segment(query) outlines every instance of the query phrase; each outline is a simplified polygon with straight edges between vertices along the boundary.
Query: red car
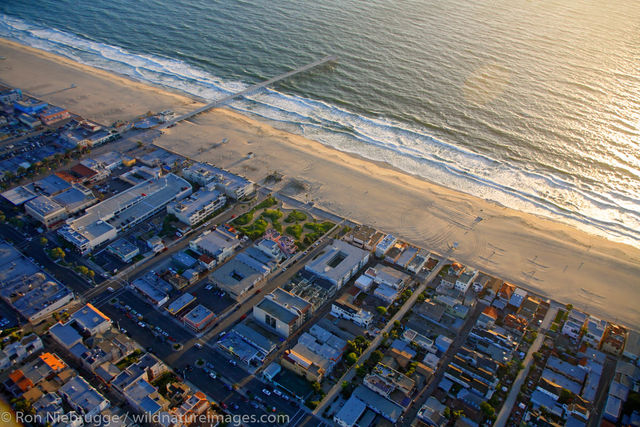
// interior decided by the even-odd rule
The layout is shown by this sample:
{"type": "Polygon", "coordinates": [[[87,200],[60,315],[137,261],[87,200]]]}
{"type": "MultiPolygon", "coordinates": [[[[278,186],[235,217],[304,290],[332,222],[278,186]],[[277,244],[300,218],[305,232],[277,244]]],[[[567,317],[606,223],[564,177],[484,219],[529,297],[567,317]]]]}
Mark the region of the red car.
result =
{"type": "Polygon", "coordinates": [[[221,401],[220,405],[223,409],[227,409],[228,407],[228,405],[226,403],[222,402],[221,401]]]}
{"type": "Polygon", "coordinates": [[[241,320],[243,320],[247,318],[247,314],[243,314],[240,319],[241,320]]]}

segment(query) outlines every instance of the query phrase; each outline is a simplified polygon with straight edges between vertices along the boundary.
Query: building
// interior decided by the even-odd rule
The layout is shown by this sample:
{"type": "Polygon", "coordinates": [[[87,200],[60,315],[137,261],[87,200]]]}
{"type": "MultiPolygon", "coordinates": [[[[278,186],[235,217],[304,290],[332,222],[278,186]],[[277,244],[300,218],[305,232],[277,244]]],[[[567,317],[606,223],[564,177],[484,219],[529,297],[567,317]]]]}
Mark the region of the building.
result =
{"type": "Polygon", "coordinates": [[[247,179],[234,174],[206,163],[194,163],[194,164],[182,170],[183,176],[188,180],[195,182],[210,190],[217,189],[233,199],[238,200],[242,199],[254,193],[254,183],[247,179]]]}
{"type": "Polygon", "coordinates": [[[165,249],[165,245],[162,239],[158,236],[154,236],[150,238],[149,238],[146,243],[148,248],[152,250],[156,254],[161,252],[165,249]]]}
{"type": "Polygon", "coordinates": [[[410,396],[415,387],[415,382],[405,375],[387,366],[382,363],[378,363],[371,373],[364,378],[363,384],[370,389],[383,396],[393,401],[397,399],[400,406],[407,406],[400,402],[410,396]],[[392,397],[397,391],[400,397],[392,397]]]}
{"type": "Polygon", "coordinates": [[[375,247],[375,255],[380,258],[384,257],[391,247],[394,246],[397,241],[397,238],[389,234],[384,237],[375,247]]]}
{"type": "Polygon", "coordinates": [[[246,253],[242,252],[232,259],[228,261],[209,275],[212,284],[229,293],[230,296],[236,300],[242,299],[250,289],[259,288],[270,271],[269,267],[253,258],[246,253]]]}
{"type": "Polygon", "coordinates": [[[462,293],[466,293],[471,286],[475,278],[477,277],[478,273],[477,271],[465,271],[458,277],[454,285],[454,289],[462,293]]]}
{"type": "Polygon", "coordinates": [[[204,220],[215,212],[223,208],[226,203],[226,197],[218,191],[209,191],[204,189],[200,189],[189,197],[179,201],[173,202],[167,205],[167,212],[176,216],[182,222],[188,224],[193,227],[204,220]]]}
{"type": "Polygon", "coordinates": [[[321,253],[305,265],[305,270],[310,272],[317,276],[326,280],[338,288],[340,288],[353,276],[362,268],[365,266],[369,259],[370,253],[364,250],[355,247],[343,241],[337,240],[333,240],[332,244],[324,248],[321,253]]]}
{"type": "Polygon", "coordinates": [[[251,366],[258,366],[262,364],[264,360],[276,347],[276,343],[256,327],[259,325],[249,326],[247,321],[236,325],[227,333],[220,338],[217,343],[220,348],[235,356],[244,363],[251,366]]]}
{"type": "Polygon", "coordinates": [[[576,309],[572,309],[568,314],[567,320],[565,322],[562,329],[562,334],[568,336],[574,340],[579,338],[583,328],[588,318],[588,315],[576,309]]]}
{"type": "Polygon", "coordinates": [[[617,356],[621,355],[625,347],[625,342],[627,338],[627,331],[624,327],[615,324],[609,323],[606,328],[605,333],[601,342],[601,350],[617,356]]]}
{"type": "Polygon", "coordinates": [[[477,321],[477,325],[482,328],[492,328],[497,320],[499,316],[499,312],[496,308],[492,306],[487,306],[483,311],[479,317],[477,321]]]}
{"type": "Polygon", "coordinates": [[[51,106],[41,111],[38,115],[40,119],[45,125],[50,126],[62,120],[68,119],[71,115],[67,110],[60,107],[55,106],[51,106]]]}
{"type": "Polygon", "coordinates": [[[301,354],[295,349],[285,350],[284,354],[280,360],[281,365],[291,371],[306,378],[309,382],[321,382],[325,374],[325,369],[315,361],[312,359],[316,359],[319,357],[314,354],[307,354],[307,358],[305,355],[301,354]]]}
{"type": "Polygon", "coordinates": [[[199,304],[194,308],[186,314],[184,315],[182,319],[185,325],[189,327],[193,330],[199,332],[206,328],[216,317],[214,313],[203,305],[199,304]]]}
{"type": "Polygon", "coordinates": [[[91,304],[92,303],[87,303],[86,305],[71,315],[68,321],[68,323],[76,325],[79,330],[88,334],[89,335],[94,335],[105,332],[110,329],[112,323],[111,319],[91,304]]]}
{"type": "Polygon", "coordinates": [[[606,321],[600,319],[590,315],[586,322],[586,329],[585,333],[583,337],[583,341],[595,348],[599,348],[605,332],[606,326],[606,321]]]}
{"type": "Polygon", "coordinates": [[[29,356],[43,349],[43,343],[38,335],[32,333],[25,336],[20,340],[6,345],[0,352],[0,371],[7,369],[14,365],[19,363],[29,356]]]}
{"type": "Polygon", "coordinates": [[[278,288],[265,296],[262,301],[253,307],[253,317],[259,322],[283,337],[287,337],[301,326],[309,317],[312,313],[313,308],[311,304],[307,301],[280,288],[278,288]]]}
{"type": "Polygon", "coordinates": [[[221,263],[231,257],[240,246],[241,242],[237,239],[237,235],[230,232],[221,227],[219,227],[212,231],[206,232],[199,237],[189,242],[190,249],[201,254],[205,254],[210,256],[216,260],[216,263],[221,263]]]}
{"type": "Polygon", "coordinates": [[[132,287],[139,292],[153,304],[157,306],[161,306],[167,302],[169,298],[168,294],[171,290],[172,286],[160,277],[151,272],[150,272],[138,278],[131,282],[132,287]]]}
{"type": "Polygon", "coordinates": [[[53,353],[45,352],[19,369],[13,371],[9,374],[8,378],[4,383],[5,389],[15,397],[21,396],[43,381],[47,380],[51,380],[57,375],[68,369],[67,365],[60,357],[53,353]]]}
{"type": "Polygon", "coordinates": [[[72,215],[96,203],[97,199],[94,195],[91,190],[79,184],[73,184],[71,187],[56,195],[50,198],[55,202],[64,207],[68,215],[72,215]]]}
{"type": "Polygon", "coordinates": [[[364,225],[357,225],[345,235],[344,240],[353,244],[353,245],[366,250],[372,251],[383,238],[384,234],[371,227],[364,225]]]}
{"type": "Polygon", "coordinates": [[[368,268],[365,272],[365,275],[371,278],[376,284],[383,285],[396,289],[401,290],[405,288],[409,281],[410,277],[408,274],[387,266],[378,263],[375,267],[368,268]]]}
{"type": "Polygon", "coordinates": [[[192,303],[196,299],[193,295],[189,293],[185,293],[177,298],[168,305],[166,309],[171,315],[176,315],[183,310],[192,303]]]}
{"type": "Polygon", "coordinates": [[[623,356],[633,361],[637,361],[640,356],[640,333],[633,330],[629,330],[628,336],[624,347],[623,356]]]}
{"type": "Polygon", "coordinates": [[[25,185],[26,188],[32,192],[37,194],[51,197],[61,193],[69,189],[72,185],[68,182],[56,175],[52,174],[45,177],[32,183],[25,185]]]}
{"type": "Polygon", "coordinates": [[[448,419],[444,415],[444,413],[446,406],[438,401],[434,396],[430,396],[425,403],[418,412],[417,417],[428,426],[438,427],[446,425],[448,423],[448,419]]]}
{"type": "Polygon", "coordinates": [[[66,240],[75,246],[78,251],[85,255],[92,251],[101,244],[117,237],[118,232],[128,229],[142,222],[163,209],[170,202],[184,198],[191,193],[191,185],[183,179],[173,174],[168,174],[163,177],[143,182],[87,209],[85,215],[67,222],[66,226],[59,230],[59,234],[66,240]]]}
{"type": "Polygon", "coordinates": [[[374,290],[374,295],[388,305],[392,304],[396,299],[400,296],[401,290],[397,289],[384,285],[380,285],[374,290]]]}
{"type": "Polygon", "coordinates": [[[87,418],[94,417],[110,406],[110,402],[86,381],[82,377],[76,376],[70,380],[58,390],[58,394],[79,414],[87,418]]]}
{"type": "Polygon", "coordinates": [[[516,288],[512,294],[510,299],[509,300],[509,304],[517,308],[521,308],[520,307],[528,295],[526,291],[520,288],[516,288]]]}
{"type": "Polygon", "coordinates": [[[271,259],[277,262],[281,262],[285,258],[285,254],[279,245],[276,241],[271,239],[263,238],[254,244],[254,247],[259,250],[271,259]]]}
{"type": "Polygon", "coordinates": [[[123,238],[117,240],[108,246],[108,251],[117,257],[123,262],[128,263],[141,252],[138,247],[127,240],[123,238]]]}
{"type": "Polygon", "coordinates": [[[357,325],[364,328],[368,328],[373,320],[373,314],[348,302],[345,299],[341,298],[332,303],[331,312],[333,316],[351,321],[357,325]]]}
{"type": "Polygon", "coordinates": [[[407,270],[415,274],[419,273],[425,266],[429,258],[429,252],[420,249],[414,257],[409,263],[406,267],[407,270]]]}
{"type": "Polygon", "coordinates": [[[11,89],[4,89],[0,94],[0,102],[4,104],[11,104],[21,100],[22,98],[22,91],[18,88],[11,89]]]}
{"type": "Polygon", "coordinates": [[[30,115],[34,115],[38,114],[46,108],[48,107],[48,104],[39,100],[30,98],[30,99],[19,100],[14,102],[14,109],[22,113],[30,115]]]}
{"type": "Polygon", "coordinates": [[[367,407],[392,423],[396,423],[404,411],[404,409],[399,405],[384,397],[364,386],[360,385],[353,391],[351,398],[357,398],[367,405],[367,407]]]}
{"type": "Polygon", "coordinates": [[[55,312],[73,300],[74,294],[67,288],[41,269],[10,245],[6,243],[0,242],[0,297],[30,322],[35,322],[55,312]]]}
{"type": "Polygon", "coordinates": [[[30,191],[27,187],[19,186],[12,189],[6,191],[2,193],[2,197],[4,198],[15,206],[23,205],[24,203],[37,197],[37,193],[30,191]]]}
{"type": "Polygon", "coordinates": [[[49,229],[61,224],[68,216],[66,209],[62,206],[46,196],[39,196],[25,203],[25,212],[44,225],[48,229],[49,229]]]}
{"type": "Polygon", "coordinates": [[[342,427],[354,427],[367,409],[367,405],[357,398],[353,397],[345,402],[338,412],[334,415],[333,420],[336,424],[342,427]]]}

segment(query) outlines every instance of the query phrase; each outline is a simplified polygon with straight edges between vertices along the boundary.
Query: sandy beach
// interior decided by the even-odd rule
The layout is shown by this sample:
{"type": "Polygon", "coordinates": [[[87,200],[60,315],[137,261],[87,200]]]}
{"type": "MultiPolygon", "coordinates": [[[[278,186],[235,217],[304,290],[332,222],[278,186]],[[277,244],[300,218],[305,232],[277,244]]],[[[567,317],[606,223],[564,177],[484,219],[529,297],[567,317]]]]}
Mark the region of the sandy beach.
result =
{"type": "MultiPolygon", "coordinates": [[[[608,320],[616,320],[636,329],[640,322],[640,249],[588,234],[567,225],[503,207],[469,195],[438,186],[375,162],[337,151],[303,137],[284,132],[226,109],[217,109],[168,130],[156,144],[197,160],[210,162],[260,182],[274,170],[285,176],[275,189],[359,222],[369,224],[419,246],[441,253],[447,252],[454,242],[459,243],[452,256],[463,263],[557,300],[573,304],[608,320]]],[[[7,58],[0,62],[0,80],[91,119],[104,123],[130,118],[146,112],[170,109],[180,113],[198,104],[187,97],[148,86],[51,55],[0,40],[0,56],[7,58]],[[75,83],[75,88],[56,92],[75,83]]]]}

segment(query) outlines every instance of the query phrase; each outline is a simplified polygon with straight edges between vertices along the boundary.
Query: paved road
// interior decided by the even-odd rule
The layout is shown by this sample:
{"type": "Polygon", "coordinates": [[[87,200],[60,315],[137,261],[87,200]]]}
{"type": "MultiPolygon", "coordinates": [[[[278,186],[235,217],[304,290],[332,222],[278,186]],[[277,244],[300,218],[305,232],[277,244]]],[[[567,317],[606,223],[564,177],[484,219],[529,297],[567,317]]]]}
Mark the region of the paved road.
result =
{"type": "Polygon", "coordinates": [[[437,275],[440,270],[448,261],[449,256],[452,251],[452,249],[442,256],[441,260],[427,277],[425,281],[420,285],[412,295],[390,320],[371,343],[367,349],[361,355],[358,360],[336,383],[329,391],[325,397],[312,413],[316,415],[323,412],[341,390],[343,381],[351,382],[356,374],[355,366],[363,364],[368,359],[371,354],[379,345],[383,338],[384,332],[388,333],[396,320],[400,320],[415,303],[419,295],[425,290],[427,286],[437,275]]]}
{"type": "Polygon", "coordinates": [[[545,338],[545,334],[558,311],[558,306],[551,306],[547,312],[541,325],[538,331],[538,335],[532,344],[523,362],[525,367],[518,374],[504,403],[497,416],[494,427],[504,427],[509,418],[518,395],[523,384],[528,375],[533,359],[533,354],[539,350],[545,338]]]}

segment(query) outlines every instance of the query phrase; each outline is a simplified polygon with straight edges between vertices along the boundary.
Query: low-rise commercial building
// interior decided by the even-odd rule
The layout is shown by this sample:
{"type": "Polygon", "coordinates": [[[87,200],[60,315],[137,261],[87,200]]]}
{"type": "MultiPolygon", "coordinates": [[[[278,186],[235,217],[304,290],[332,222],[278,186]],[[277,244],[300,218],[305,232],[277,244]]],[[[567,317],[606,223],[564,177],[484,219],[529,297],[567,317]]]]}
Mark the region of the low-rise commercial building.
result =
{"type": "Polygon", "coordinates": [[[221,263],[231,257],[240,246],[241,242],[238,240],[237,236],[221,227],[214,230],[204,233],[200,236],[189,243],[190,249],[201,254],[205,254],[210,256],[215,259],[216,263],[221,263]]]}
{"type": "Polygon", "coordinates": [[[134,259],[140,252],[138,247],[125,239],[119,239],[114,242],[108,246],[108,251],[117,257],[124,262],[128,263],[134,259]]]}
{"type": "Polygon", "coordinates": [[[334,285],[339,289],[352,277],[361,269],[365,266],[368,261],[370,256],[369,252],[358,248],[340,240],[333,240],[332,244],[325,247],[321,253],[305,265],[305,269],[319,277],[328,281],[334,285]]]}
{"type": "Polygon", "coordinates": [[[46,196],[39,196],[25,203],[25,212],[44,225],[48,229],[52,228],[62,223],[68,216],[68,214],[65,208],[46,196]]]}
{"type": "Polygon", "coordinates": [[[216,317],[214,313],[210,310],[204,306],[199,304],[194,308],[186,314],[184,315],[182,319],[185,325],[197,332],[201,331],[207,327],[216,317]]]}
{"type": "Polygon", "coordinates": [[[246,253],[242,252],[232,259],[228,261],[209,275],[212,284],[227,292],[234,300],[242,300],[250,290],[260,286],[270,271],[269,267],[253,258],[246,253]]]}
{"type": "Polygon", "coordinates": [[[66,226],[59,230],[59,234],[66,240],[75,246],[80,253],[87,254],[101,244],[117,237],[118,232],[132,227],[165,208],[167,204],[175,200],[180,200],[191,193],[191,185],[183,179],[173,174],[169,174],[160,178],[147,181],[126,190],[102,202],[87,209],[85,215],[67,222],[66,226]]]}

